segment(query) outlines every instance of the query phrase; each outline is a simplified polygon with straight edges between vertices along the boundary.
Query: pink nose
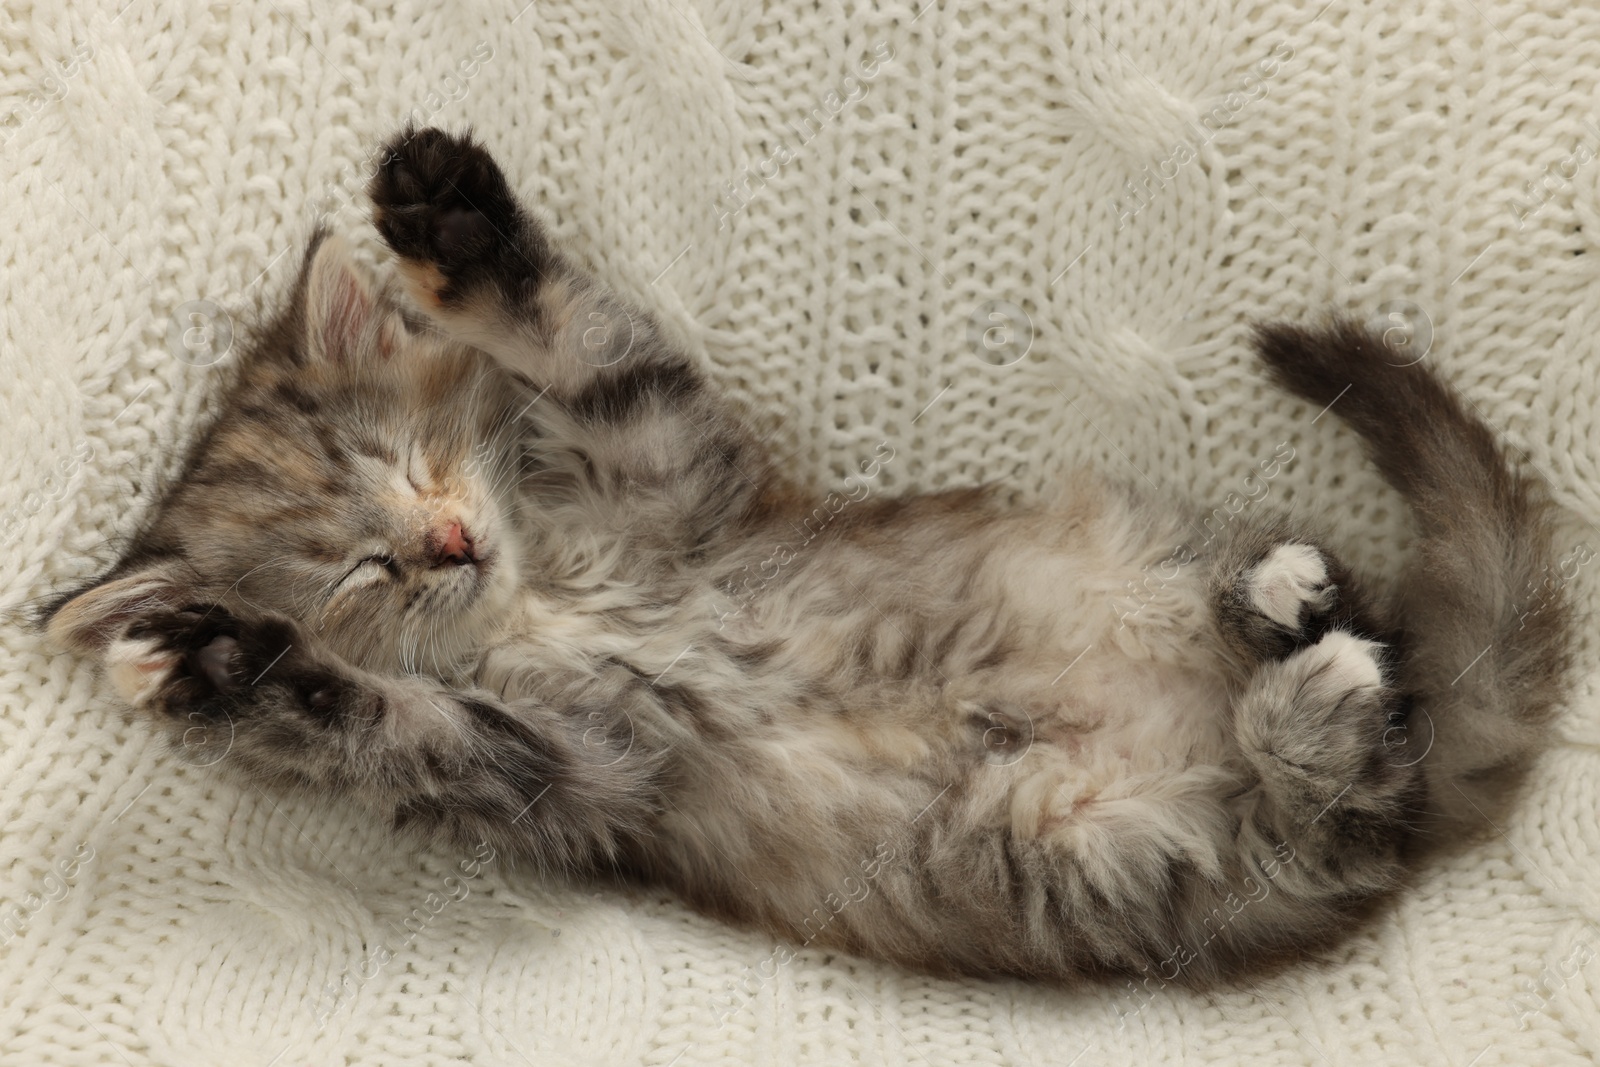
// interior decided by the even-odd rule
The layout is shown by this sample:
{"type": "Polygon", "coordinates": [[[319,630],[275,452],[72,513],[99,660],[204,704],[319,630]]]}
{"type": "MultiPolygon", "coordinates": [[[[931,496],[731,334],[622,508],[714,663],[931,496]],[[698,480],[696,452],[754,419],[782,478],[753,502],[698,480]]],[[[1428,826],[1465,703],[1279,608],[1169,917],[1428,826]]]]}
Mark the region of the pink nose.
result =
{"type": "Polygon", "coordinates": [[[431,534],[429,540],[435,554],[436,566],[452,565],[460,566],[477,562],[472,538],[459,522],[451,522],[442,531],[431,534]]]}

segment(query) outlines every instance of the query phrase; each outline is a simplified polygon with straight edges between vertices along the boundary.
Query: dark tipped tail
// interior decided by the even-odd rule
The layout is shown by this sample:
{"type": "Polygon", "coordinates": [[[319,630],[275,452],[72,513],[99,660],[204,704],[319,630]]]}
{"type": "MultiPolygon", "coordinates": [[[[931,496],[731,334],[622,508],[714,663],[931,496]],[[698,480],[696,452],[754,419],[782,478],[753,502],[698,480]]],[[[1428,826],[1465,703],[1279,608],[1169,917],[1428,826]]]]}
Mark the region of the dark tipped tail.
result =
{"type": "Polygon", "coordinates": [[[1395,352],[1370,330],[1346,319],[1317,327],[1259,326],[1255,345],[1275,380],[1295,395],[1331,409],[1362,436],[1379,471],[1414,507],[1419,537],[1405,576],[1401,603],[1405,683],[1418,700],[1403,751],[1427,751],[1428,811],[1480,825],[1495,812],[1518,773],[1545,744],[1550,724],[1566,698],[1574,614],[1564,589],[1576,558],[1558,560],[1544,506],[1509,463],[1491,431],[1430,368],[1395,352]]]}

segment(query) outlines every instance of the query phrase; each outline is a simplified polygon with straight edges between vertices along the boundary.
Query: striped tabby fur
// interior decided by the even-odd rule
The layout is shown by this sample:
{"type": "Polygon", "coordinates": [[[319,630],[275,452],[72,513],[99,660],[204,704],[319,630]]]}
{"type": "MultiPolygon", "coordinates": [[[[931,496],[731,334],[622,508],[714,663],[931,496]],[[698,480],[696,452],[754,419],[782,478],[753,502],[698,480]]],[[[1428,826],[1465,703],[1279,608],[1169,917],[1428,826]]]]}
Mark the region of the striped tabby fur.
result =
{"type": "Polygon", "coordinates": [[[64,647],[99,656],[125,698],[187,752],[279,789],[307,791],[467,848],[482,840],[555,874],[619,873],[668,885],[697,907],[800,943],[826,945],[940,972],[1063,979],[1116,974],[1206,983],[1330,945],[1426,851],[1487,810],[1541,744],[1562,691],[1571,620],[1557,593],[1529,622],[1520,600],[1554,565],[1549,528],[1488,431],[1425,366],[1389,366],[1383,346],[1354,325],[1262,329],[1258,349],[1281,385],[1335,411],[1364,436],[1380,469],[1416,507],[1420,545],[1402,590],[1370,597],[1309,529],[1252,511],[1201,542],[1199,516],[1084,473],[1050,506],[1003,510],[980,489],[883,500],[865,489],[893,450],[880,449],[846,491],[818,501],[788,483],[715,387],[653,324],[560,256],[481,146],[426,129],[396,138],[371,185],[378,229],[397,257],[397,282],[375,288],[334,236],[312,241],[293,299],[242,360],[216,417],[125,556],[100,580],[51,606],[48,631],[64,647]],[[1145,583],[1139,611],[1125,610],[1129,582],[1145,583]]]}

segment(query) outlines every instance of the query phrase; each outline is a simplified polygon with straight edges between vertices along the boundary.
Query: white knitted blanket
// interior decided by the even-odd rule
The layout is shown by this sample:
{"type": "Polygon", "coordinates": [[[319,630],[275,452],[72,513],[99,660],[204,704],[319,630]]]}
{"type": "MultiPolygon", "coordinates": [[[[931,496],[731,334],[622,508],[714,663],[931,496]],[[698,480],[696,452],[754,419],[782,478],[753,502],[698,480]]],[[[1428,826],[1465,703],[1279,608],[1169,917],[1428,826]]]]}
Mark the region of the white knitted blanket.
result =
{"type": "MultiPolygon", "coordinates": [[[[284,286],[318,215],[366,240],[361,168],[378,141],[406,120],[477,128],[576,256],[661,315],[760,418],[797,472],[826,488],[887,440],[886,488],[928,488],[995,479],[1031,497],[1077,461],[1218,507],[1287,442],[1296,456],[1270,484],[1269,502],[1325,517],[1353,561],[1391,576],[1405,552],[1405,516],[1341,425],[1269,389],[1242,344],[1246,320],[1345,308],[1384,319],[1459,386],[1544,479],[1564,511],[1562,552],[1600,544],[1599,124],[1600,9],[1559,0],[1176,2],[1172,0],[885,0],[869,5],[683,0],[106,1],[64,12],[48,0],[9,0],[0,16],[1,365],[0,609],[17,609],[102,567],[170,467],[237,325],[284,286]]],[[[1591,1062],[1600,1046],[1600,712],[1591,632],[1576,704],[1519,814],[1468,854],[1433,871],[1332,965],[1295,969],[1249,988],[1201,997],[1151,984],[1068,993],[1019,983],[937,981],[813,950],[776,967],[769,940],[694,915],[665,895],[553,890],[491,861],[414,850],[351,814],[288,802],[178,762],[120,714],[93,670],[10,623],[0,633],[0,1064],[164,1064],[1259,1064],[1550,1065],[1591,1062]]],[[[1590,566],[1572,584],[1586,608],[1598,587],[1590,566]]]]}

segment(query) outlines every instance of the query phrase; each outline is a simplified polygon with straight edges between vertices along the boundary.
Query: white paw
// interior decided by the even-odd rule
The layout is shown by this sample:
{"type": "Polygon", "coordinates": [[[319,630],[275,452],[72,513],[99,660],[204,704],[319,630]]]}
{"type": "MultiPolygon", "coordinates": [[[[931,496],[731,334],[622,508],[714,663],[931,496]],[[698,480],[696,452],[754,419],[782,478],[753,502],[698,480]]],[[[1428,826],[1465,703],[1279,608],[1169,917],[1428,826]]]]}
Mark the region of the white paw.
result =
{"type": "Polygon", "coordinates": [[[1250,571],[1246,579],[1251,605],[1257,612],[1286,629],[1299,630],[1303,609],[1308,603],[1314,611],[1325,611],[1331,608],[1335,592],[1328,582],[1327,566],[1321,553],[1311,546],[1293,543],[1280,545],[1250,571]]]}
{"type": "Polygon", "coordinates": [[[1386,687],[1382,663],[1383,645],[1340,631],[1329,631],[1319,641],[1261,669],[1240,701],[1237,737],[1269,792],[1276,792],[1278,802],[1300,808],[1302,826],[1315,822],[1348,792],[1384,787],[1395,764],[1380,767],[1373,758],[1392,745],[1388,713],[1393,706],[1392,691],[1386,687]]]}
{"type": "Polygon", "coordinates": [[[1304,672],[1301,690],[1306,700],[1314,704],[1337,704],[1353,693],[1382,690],[1384,682],[1379,656],[1382,647],[1379,643],[1356,637],[1343,631],[1330,631],[1317,643],[1294,654],[1287,663],[1291,669],[1304,672]]]}
{"type": "Polygon", "coordinates": [[[160,691],[179,661],[179,655],[163,649],[154,638],[123,638],[112,641],[105,654],[105,670],[117,692],[126,702],[139,707],[160,691]]]}

